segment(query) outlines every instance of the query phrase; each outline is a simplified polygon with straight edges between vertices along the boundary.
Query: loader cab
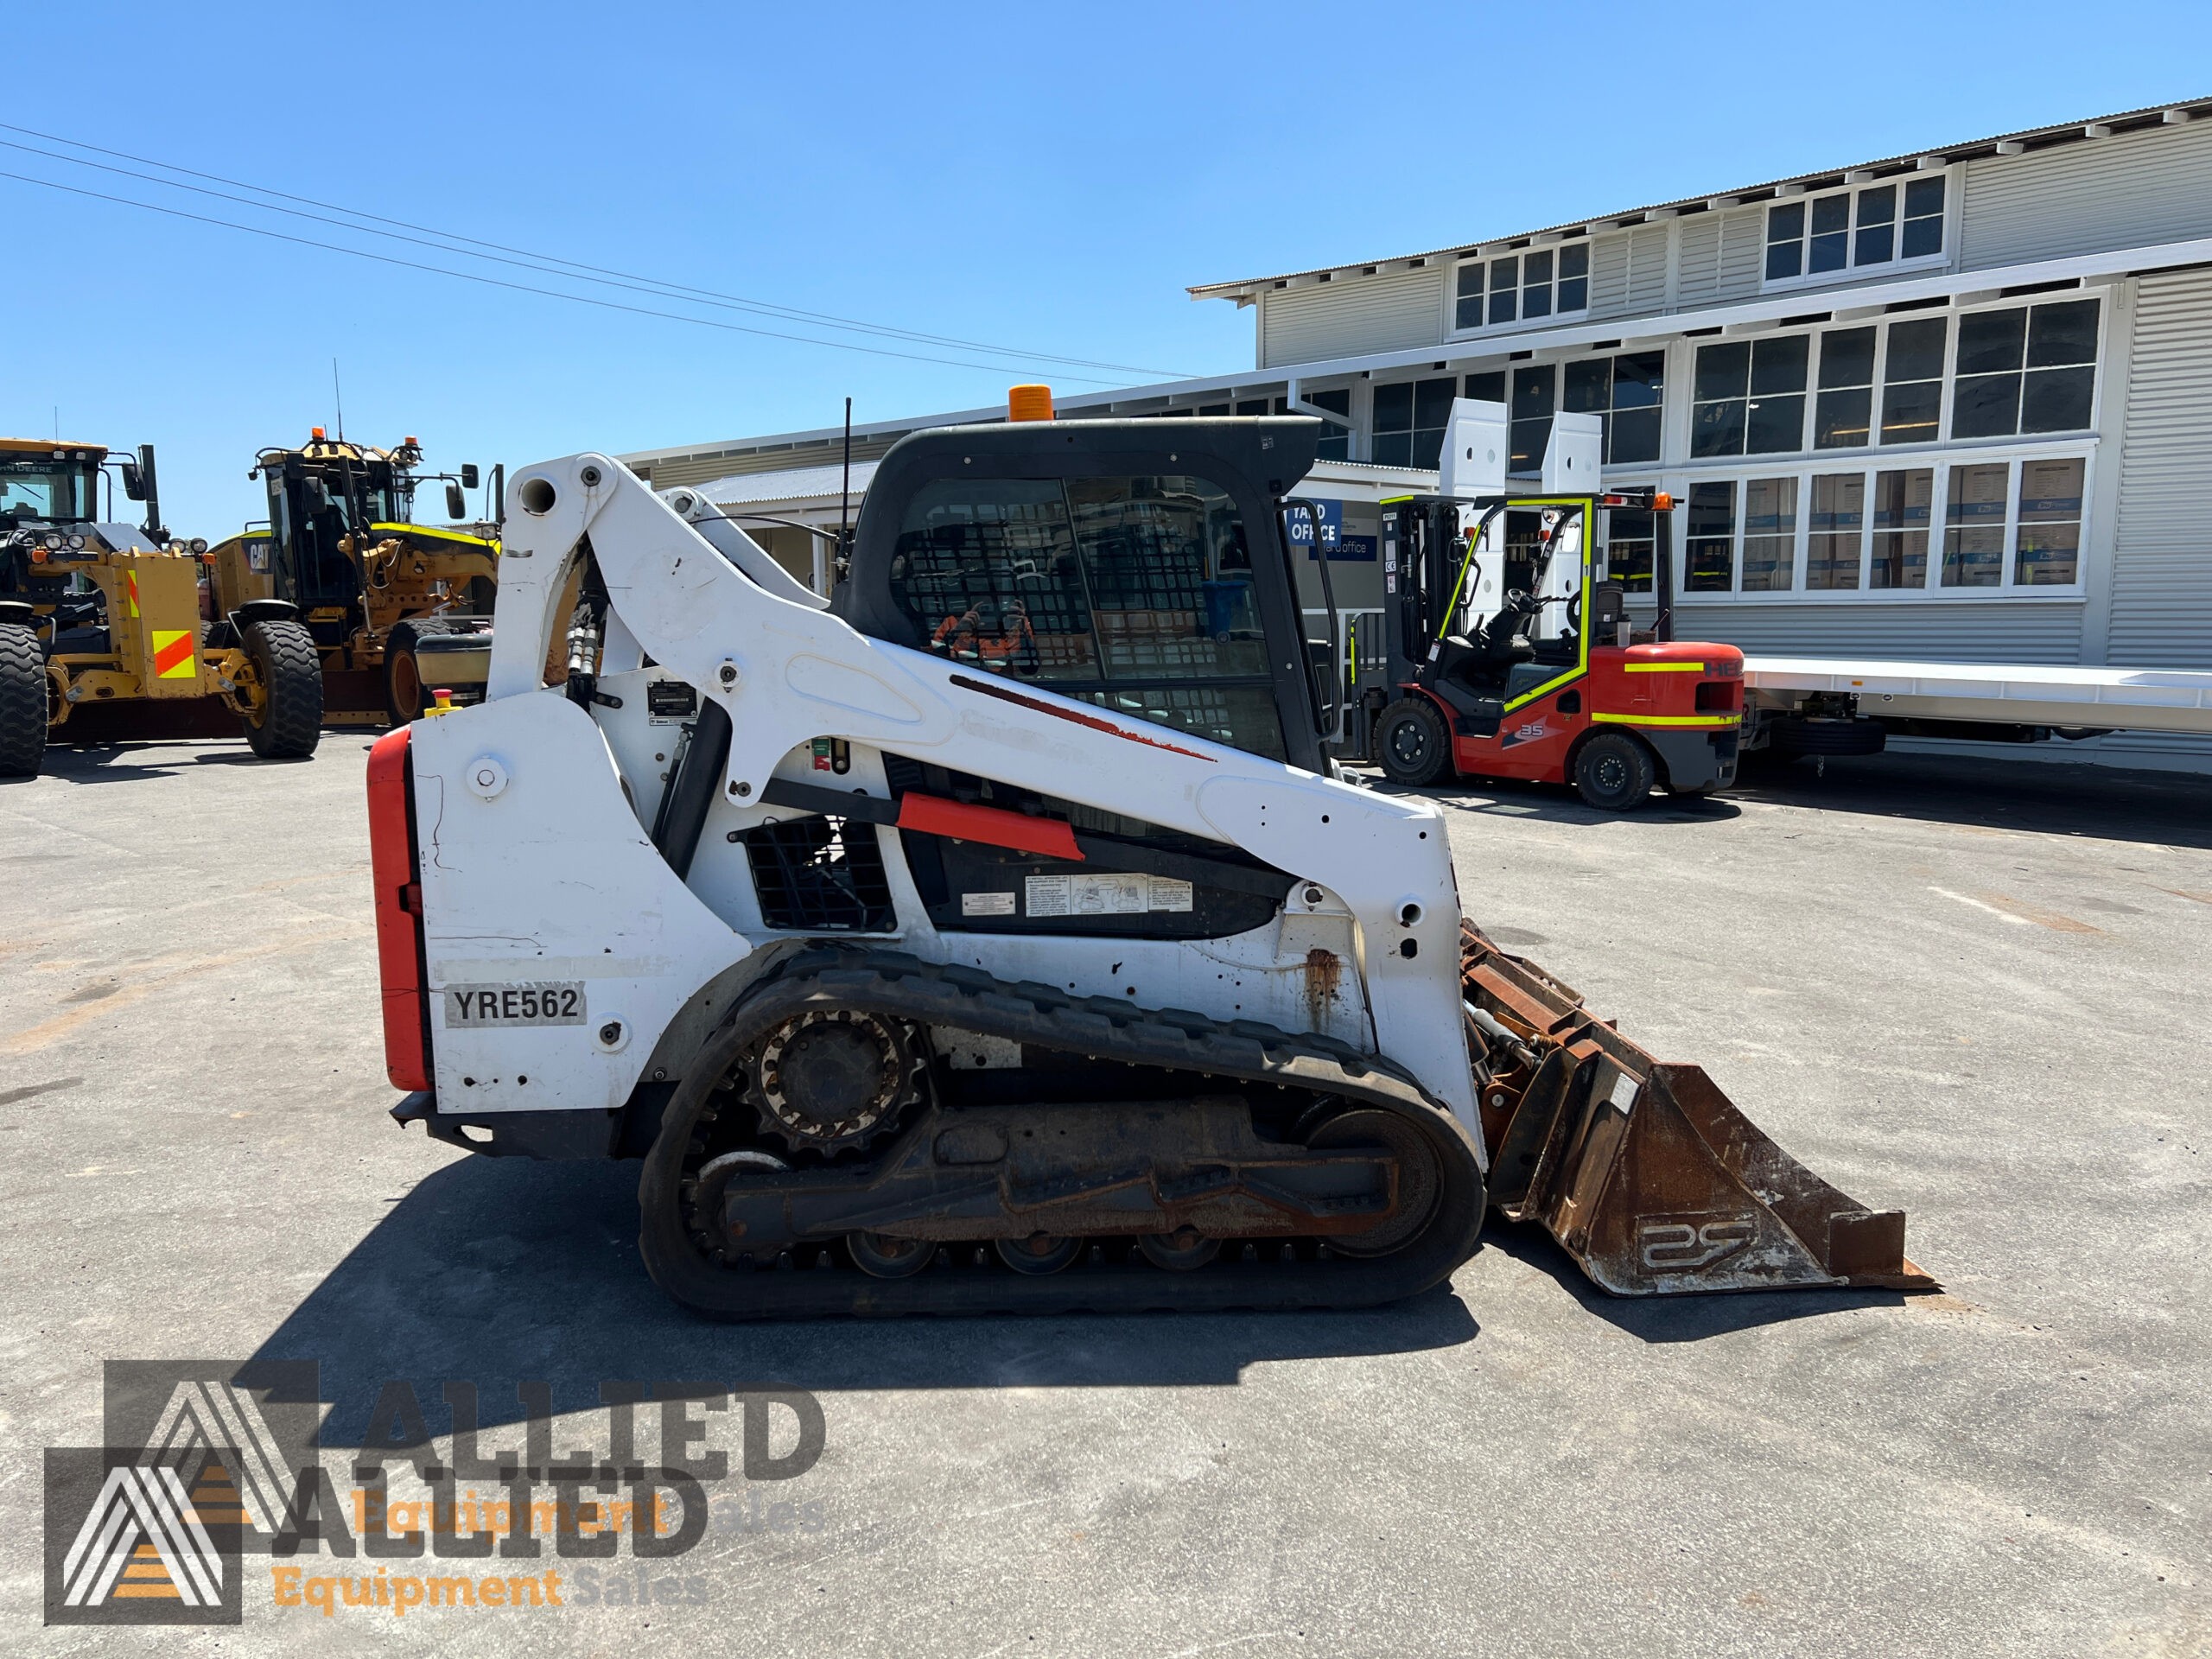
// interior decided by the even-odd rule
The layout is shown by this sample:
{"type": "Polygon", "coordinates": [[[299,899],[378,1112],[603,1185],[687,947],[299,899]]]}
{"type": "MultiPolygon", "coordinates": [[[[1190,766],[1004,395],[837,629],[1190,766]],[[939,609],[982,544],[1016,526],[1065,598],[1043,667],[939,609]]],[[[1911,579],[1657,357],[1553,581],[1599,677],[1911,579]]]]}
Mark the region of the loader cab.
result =
{"type": "Polygon", "coordinates": [[[861,632],[939,656],[971,671],[976,688],[1019,702],[1028,688],[1052,691],[1120,717],[1181,731],[1321,772],[1327,711],[1309,664],[1284,522],[1287,498],[1314,461],[1321,423],[1304,416],[1147,421],[1030,421],[925,431],[901,440],[880,463],[856,526],[850,581],[839,591],[838,610],[861,632]]]}

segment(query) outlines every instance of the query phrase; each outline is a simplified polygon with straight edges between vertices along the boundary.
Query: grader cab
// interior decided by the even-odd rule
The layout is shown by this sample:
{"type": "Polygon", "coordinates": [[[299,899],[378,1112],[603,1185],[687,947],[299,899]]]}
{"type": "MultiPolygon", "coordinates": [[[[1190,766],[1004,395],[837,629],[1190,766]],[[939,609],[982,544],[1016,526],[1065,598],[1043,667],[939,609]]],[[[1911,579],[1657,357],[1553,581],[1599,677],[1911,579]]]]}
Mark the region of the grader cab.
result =
{"type": "Polygon", "coordinates": [[[468,520],[465,492],[480,486],[479,468],[468,464],[454,475],[422,471],[423,449],[413,435],[389,451],[330,437],[318,427],[302,448],[262,449],[248,475],[266,483],[269,517],[215,548],[212,558],[216,589],[233,601],[276,598],[296,606],[320,658],[334,719],[404,723],[423,712],[435,690],[450,690],[457,704],[480,700],[489,655],[490,617],[497,572],[499,469],[495,468],[483,520],[468,520]],[[416,494],[432,480],[445,483],[448,517],[463,522],[435,527],[415,522],[416,494]]]}

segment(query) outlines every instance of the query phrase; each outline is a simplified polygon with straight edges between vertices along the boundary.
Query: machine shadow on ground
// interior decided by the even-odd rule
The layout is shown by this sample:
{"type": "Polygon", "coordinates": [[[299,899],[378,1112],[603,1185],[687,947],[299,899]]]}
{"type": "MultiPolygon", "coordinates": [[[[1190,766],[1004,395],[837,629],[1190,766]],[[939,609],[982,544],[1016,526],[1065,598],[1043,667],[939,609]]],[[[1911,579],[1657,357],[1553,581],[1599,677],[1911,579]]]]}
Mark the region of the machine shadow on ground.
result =
{"type": "Polygon", "coordinates": [[[1565,787],[1483,779],[1430,789],[1406,790],[1371,774],[1368,780],[1379,792],[1429,798],[1448,810],[1478,816],[1509,816],[1556,823],[1656,827],[1724,822],[1741,817],[1744,803],[1792,806],[1851,815],[1884,817],[1994,830],[2106,839],[2212,850],[2212,778],[2077,764],[1901,753],[1749,766],[1731,790],[1714,797],[1676,799],[1656,796],[1637,811],[1616,815],[1588,807],[1565,787]]]}
{"type": "MultiPolygon", "coordinates": [[[[1380,1310],[1285,1313],[968,1318],[715,1325],[679,1311],[649,1281],[635,1249],[637,1164],[561,1164],[463,1158],[420,1182],[258,1347],[254,1359],[317,1359],[330,1411],[323,1444],[358,1446],[384,1383],[405,1379],[437,1422],[441,1385],[450,1379],[475,1382],[486,1427],[520,1421],[518,1382],[548,1382],[556,1413],[597,1408],[601,1382],[710,1378],[727,1386],[798,1387],[819,1393],[1010,1388],[1235,1387],[1253,1363],[1434,1351],[1473,1343],[1480,1326],[1459,1293],[1445,1287],[1380,1310]]],[[[1547,1236],[1492,1221],[1484,1246],[1550,1275],[1589,1312],[1649,1344],[1691,1342],[1760,1325],[1901,1300],[1893,1293],[1821,1293],[1624,1301],[1601,1295],[1547,1236]]]]}
{"type": "Polygon", "coordinates": [[[78,785],[142,780],[207,766],[241,766],[284,767],[313,764],[313,756],[297,760],[270,760],[257,756],[241,739],[234,741],[152,741],[143,743],[110,743],[48,747],[41,761],[41,775],[78,785]]]}
{"type": "Polygon", "coordinates": [[[2087,765],[1898,752],[1865,758],[1832,758],[1818,771],[1810,761],[1756,768],[1732,791],[1745,800],[1866,816],[1878,816],[2026,834],[2076,836],[2212,850],[2212,778],[2087,765]]]}
{"type": "Polygon", "coordinates": [[[1650,1344],[1666,1344],[1694,1342],[1759,1327],[1870,1307],[1899,1307],[1907,1299],[1901,1293],[1887,1290],[1804,1289],[1770,1293],[1751,1292],[1650,1298],[1621,1298],[1606,1295],[1586,1279],[1564,1249],[1535,1227],[1501,1224],[1494,1216],[1484,1233],[1484,1246],[1548,1274],[1573,1297],[1582,1310],[1650,1344]]]}
{"type": "Polygon", "coordinates": [[[1587,806],[1567,786],[1490,779],[1469,779],[1457,785],[1415,789],[1392,784],[1377,774],[1367,774],[1365,781],[1379,793],[1429,799],[1447,810],[1478,816],[1503,816],[1565,823],[1660,825],[1726,821],[1741,816],[1741,808],[1726,796],[1669,798],[1656,796],[1637,812],[1618,814],[1587,806]]]}
{"type": "Polygon", "coordinates": [[[414,1187],[262,1344],[252,1357],[319,1360],[329,1414],[324,1445],[358,1446],[383,1383],[405,1378],[440,1426],[439,1387],[446,1380],[475,1381],[486,1427],[521,1419],[516,1382],[549,1381],[556,1413],[599,1408],[601,1382],[710,1378],[729,1387],[798,1387],[818,1392],[1007,1388],[1230,1387],[1254,1363],[1393,1354],[1451,1348],[1474,1340],[1478,1326],[1463,1302],[1446,1287],[1384,1309],[1343,1313],[929,1319],[715,1325],[683,1313],[649,1281],[636,1249],[638,1163],[549,1164],[470,1157],[446,1166],[414,1187]]]}

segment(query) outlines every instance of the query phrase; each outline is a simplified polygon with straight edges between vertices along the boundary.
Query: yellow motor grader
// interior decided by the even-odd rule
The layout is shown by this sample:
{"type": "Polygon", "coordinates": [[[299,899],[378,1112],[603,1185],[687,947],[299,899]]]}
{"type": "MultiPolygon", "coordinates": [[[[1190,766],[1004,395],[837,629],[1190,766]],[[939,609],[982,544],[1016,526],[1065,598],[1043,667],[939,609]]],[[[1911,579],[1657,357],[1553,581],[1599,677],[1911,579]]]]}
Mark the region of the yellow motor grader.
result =
{"type": "Polygon", "coordinates": [[[494,468],[486,519],[435,527],[414,522],[416,492],[432,480],[444,481],[448,518],[467,520],[465,491],[479,486],[478,467],[464,465],[457,475],[422,472],[423,448],[411,435],[390,451],[332,438],[318,426],[301,448],[263,448],[248,475],[265,482],[270,516],[217,546],[210,556],[214,591],[230,605],[276,598],[296,606],[320,656],[331,720],[403,723],[422,714],[435,690],[449,690],[455,704],[480,701],[489,658],[491,613],[499,550],[497,530],[499,469],[494,468]]]}
{"type": "Polygon", "coordinates": [[[271,596],[244,598],[219,613],[201,577],[205,541],[176,542],[160,524],[152,446],[113,461],[103,445],[0,437],[0,777],[36,774],[51,732],[85,741],[228,734],[235,715],[256,754],[273,759],[308,756],[319,739],[323,692],[314,646],[291,605],[271,596]],[[143,525],[114,521],[112,489],[118,475],[129,499],[146,503],[143,525]],[[108,516],[99,513],[103,482],[108,486],[108,516]]]}

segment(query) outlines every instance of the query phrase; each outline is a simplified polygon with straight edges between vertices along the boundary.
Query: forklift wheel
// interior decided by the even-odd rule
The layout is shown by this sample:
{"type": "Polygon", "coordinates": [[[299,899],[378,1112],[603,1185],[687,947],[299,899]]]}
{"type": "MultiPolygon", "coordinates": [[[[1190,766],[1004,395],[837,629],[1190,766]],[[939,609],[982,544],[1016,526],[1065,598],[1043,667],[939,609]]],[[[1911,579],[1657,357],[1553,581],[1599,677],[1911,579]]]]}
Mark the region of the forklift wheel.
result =
{"type": "Polygon", "coordinates": [[[1587,804],[1604,811],[1618,812],[1631,810],[1641,805],[1654,787],[1656,771],[1650,752],[1635,736],[1618,731],[1599,731],[1581,747],[1574,764],[1573,780],[1578,793],[1587,804]]]}
{"type": "Polygon", "coordinates": [[[46,742],[48,703],[46,667],[41,643],[30,627],[0,624],[0,776],[35,776],[40,770],[46,742]]]}
{"type": "Polygon", "coordinates": [[[1374,748],[1383,772],[1394,782],[1408,786],[1427,786],[1446,775],[1451,766],[1450,738],[1443,719],[1434,706],[1424,698],[1408,696],[1388,709],[1376,726],[1374,748]]]}
{"type": "Polygon", "coordinates": [[[297,759],[312,755],[319,740],[323,708],[323,690],[321,663],[313,639],[301,624],[285,619],[250,622],[242,631],[244,646],[257,671],[264,695],[258,720],[245,720],[245,735],[254,753],[264,759],[297,759]]]}

